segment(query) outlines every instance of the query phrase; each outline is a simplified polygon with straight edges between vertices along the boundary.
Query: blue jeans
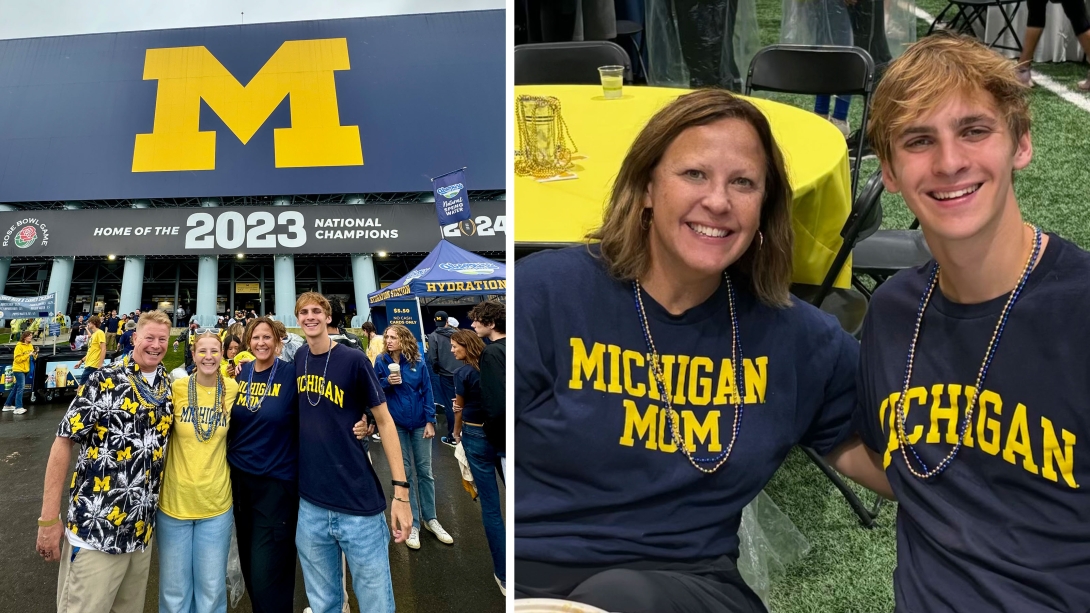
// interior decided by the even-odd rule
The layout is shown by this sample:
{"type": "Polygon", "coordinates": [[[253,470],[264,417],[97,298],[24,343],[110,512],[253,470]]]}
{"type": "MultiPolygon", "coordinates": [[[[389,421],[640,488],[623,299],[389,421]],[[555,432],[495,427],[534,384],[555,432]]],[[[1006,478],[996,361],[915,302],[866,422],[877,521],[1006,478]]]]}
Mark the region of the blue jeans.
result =
{"type": "Polygon", "coordinates": [[[389,559],[389,544],[391,536],[384,513],[368,516],[359,516],[327,510],[300,499],[296,543],[308,601],[313,613],[341,613],[343,602],[341,553],[346,556],[361,613],[394,613],[395,607],[389,559]]]}
{"type": "Polygon", "coordinates": [[[482,514],[482,520],[493,561],[495,575],[502,581],[506,581],[505,568],[505,527],[501,510],[502,504],[497,483],[497,474],[498,458],[491,444],[487,441],[483,428],[470,425],[463,425],[461,441],[478,491],[482,514]]]}
{"type": "Polygon", "coordinates": [[[25,387],[25,378],[28,373],[18,372],[13,372],[14,382],[12,389],[5,404],[17,408],[23,408],[23,399],[25,387]]]}
{"type": "Polygon", "coordinates": [[[157,515],[157,531],[160,579],[159,584],[159,607],[161,613],[225,613],[227,609],[226,572],[233,518],[232,512],[229,508],[225,513],[210,518],[198,520],[179,520],[159,511],[157,515]]]}
{"type": "Polygon", "coordinates": [[[406,477],[410,484],[409,495],[414,527],[419,528],[422,521],[425,523],[436,518],[435,501],[435,489],[431,463],[432,453],[432,439],[424,439],[425,426],[412,430],[397,426],[406,477]],[[415,476],[411,464],[415,464],[415,476]]]}

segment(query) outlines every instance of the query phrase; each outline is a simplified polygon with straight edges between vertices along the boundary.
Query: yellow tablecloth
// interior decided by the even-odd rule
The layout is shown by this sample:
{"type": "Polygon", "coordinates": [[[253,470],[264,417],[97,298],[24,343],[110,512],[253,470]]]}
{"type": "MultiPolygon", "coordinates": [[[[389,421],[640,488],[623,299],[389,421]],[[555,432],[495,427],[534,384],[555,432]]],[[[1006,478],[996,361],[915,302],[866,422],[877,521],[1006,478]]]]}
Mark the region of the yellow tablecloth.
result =
{"type": "MultiPolygon", "coordinates": [[[[581,241],[587,232],[600,225],[610,189],[626,152],[641,129],[658,110],[689,90],[626,86],[621,100],[604,100],[601,86],[548,85],[515,87],[515,95],[553,96],[561,101],[561,112],[579,152],[587,158],[576,161],[573,170],[579,177],[571,180],[540,182],[530,177],[515,177],[515,243],[573,243],[581,241]]],[[[801,109],[763,99],[749,98],[768,118],[784,157],[794,195],[793,222],[795,233],[794,281],[800,283],[820,285],[842,243],[840,232],[850,212],[850,171],[847,148],[843,136],[831,123],[801,109]]],[[[850,280],[850,258],[837,278],[836,287],[848,287],[850,280]]]]}

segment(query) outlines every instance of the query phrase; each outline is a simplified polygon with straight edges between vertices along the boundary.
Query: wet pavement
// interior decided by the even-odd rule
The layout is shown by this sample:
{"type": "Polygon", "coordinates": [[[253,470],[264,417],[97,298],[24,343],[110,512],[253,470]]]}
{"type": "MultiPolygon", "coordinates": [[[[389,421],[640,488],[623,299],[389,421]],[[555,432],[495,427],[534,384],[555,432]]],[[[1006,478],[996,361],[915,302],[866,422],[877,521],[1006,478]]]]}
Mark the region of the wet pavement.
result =
{"type": "MultiPolygon", "coordinates": [[[[390,562],[397,610],[404,612],[503,612],[505,601],[493,579],[492,564],[481,520],[479,505],[462,489],[458,467],[452,449],[434,440],[433,471],[436,483],[437,518],[454,539],[454,545],[444,545],[426,530],[421,532],[421,549],[413,550],[390,541],[390,562]]],[[[28,413],[17,416],[4,412],[0,418],[0,610],[32,613],[56,611],[57,565],[45,562],[35,553],[36,520],[40,511],[44,474],[55,431],[67,407],[67,401],[50,404],[27,404],[28,413]]],[[[144,612],[158,612],[158,562],[153,557],[144,612]]],[[[389,488],[390,473],[380,444],[371,443],[371,455],[381,482],[389,488]]],[[[297,568],[295,610],[302,611],[306,604],[302,573],[297,568]]],[[[248,597],[244,595],[232,612],[250,613],[251,609],[248,597]]],[[[349,601],[354,612],[359,610],[349,581],[349,601]]],[[[440,415],[438,433],[446,433],[444,420],[440,415]]]]}

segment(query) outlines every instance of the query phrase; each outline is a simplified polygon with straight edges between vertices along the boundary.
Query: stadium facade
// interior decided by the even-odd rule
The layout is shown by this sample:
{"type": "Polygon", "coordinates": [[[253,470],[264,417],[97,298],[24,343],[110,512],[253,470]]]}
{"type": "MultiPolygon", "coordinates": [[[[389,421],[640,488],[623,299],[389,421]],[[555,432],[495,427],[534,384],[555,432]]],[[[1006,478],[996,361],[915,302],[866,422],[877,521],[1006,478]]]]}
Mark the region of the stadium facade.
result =
{"type": "Polygon", "coordinates": [[[203,324],[215,323],[216,315],[243,308],[276,315],[291,326],[295,296],[305,290],[321,291],[367,319],[366,295],[406,274],[442,238],[487,257],[503,260],[506,241],[505,193],[505,16],[497,10],[81,35],[0,41],[0,292],[18,297],[56,293],[57,310],[69,313],[181,307],[203,324]],[[437,225],[429,178],[465,167],[475,228],[471,235],[437,225]]]}

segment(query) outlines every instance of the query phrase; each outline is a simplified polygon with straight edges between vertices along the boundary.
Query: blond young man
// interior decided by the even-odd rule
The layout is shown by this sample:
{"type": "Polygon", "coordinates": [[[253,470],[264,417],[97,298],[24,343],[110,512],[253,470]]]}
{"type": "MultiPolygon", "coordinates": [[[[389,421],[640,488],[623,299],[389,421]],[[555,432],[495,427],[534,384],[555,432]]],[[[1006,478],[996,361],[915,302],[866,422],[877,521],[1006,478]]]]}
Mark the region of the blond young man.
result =
{"type": "Polygon", "coordinates": [[[61,422],[48,460],[36,548],[43,560],[60,563],[57,593],[57,613],[136,613],[143,612],[160,486],[172,418],[169,381],[161,362],[166,352],[170,328],[169,316],[159,310],[145,313],[138,325],[132,357],[91,373],[61,422]],[[61,498],[64,485],[70,484],[71,496],[65,523],[60,521],[61,498]],[[78,448],[76,468],[70,478],[67,473],[73,451],[78,448]]]}
{"type": "Polygon", "coordinates": [[[1011,63],[970,38],[943,35],[924,38],[891,64],[875,94],[868,136],[880,161],[886,189],[901,194],[919,222],[935,261],[896,275],[875,292],[863,331],[856,425],[867,445],[882,455],[886,473],[898,501],[898,564],[893,577],[897,612],[998,611],[1090,611],[1090,457],[1079,443],[1090,437],[1090,414],[1087,410],[1090,332],[1085,314],[1090,308],[1090,255],[1069,242],[1023,222],[1014,190],[1014,173],[1027,167],[1033,155],[1027,94],[1018,81],[1011,63]]]}
{"type": "Polygon", "coordinates": [[[314,613],[332,613],[343,610],[342,553],[347,559],[361,610],[366,613],[392,613],[395,609],[388,548],[390,533],[384,514],[386,504],[384,493],[363,445],[352,431],[362,415],[369,415],[378,428],[393,480],[394,492],[390,510],[395,542],[404,542],[412,529],[409,495],[398,435],[373,367],[364,352],[341,347],[330,337],[327,327],[332,321],[332,307],[323,295],[309,291],[298,297],[294,313],[308,341],[294,356],[299,403],[299,487],[300,503],[296,539],[308,600],[314,613]]]}

